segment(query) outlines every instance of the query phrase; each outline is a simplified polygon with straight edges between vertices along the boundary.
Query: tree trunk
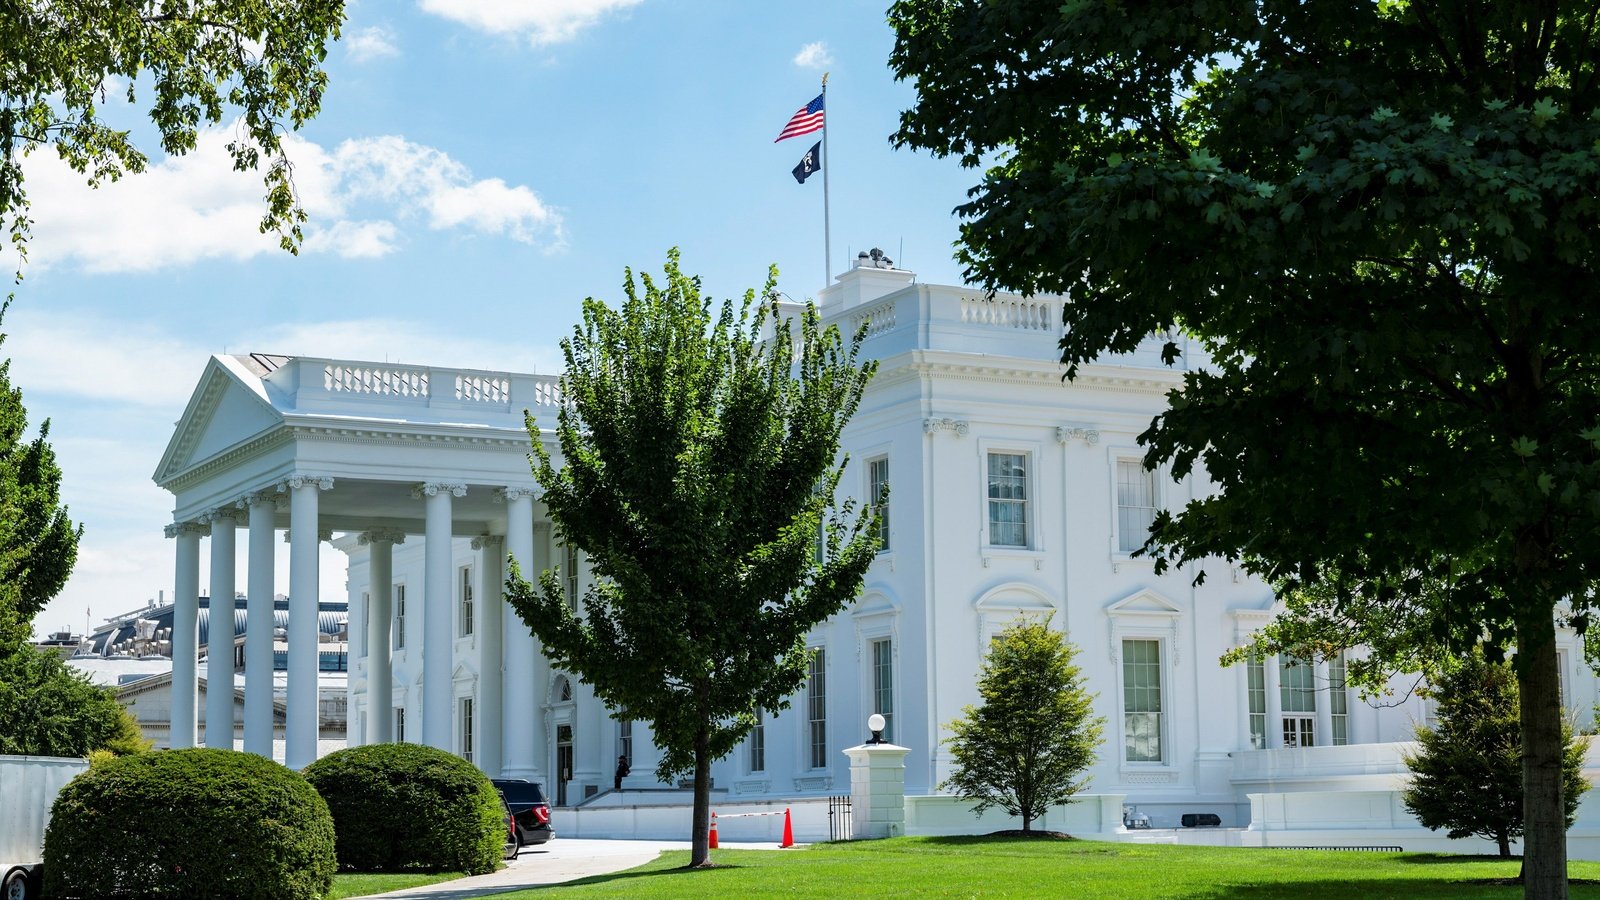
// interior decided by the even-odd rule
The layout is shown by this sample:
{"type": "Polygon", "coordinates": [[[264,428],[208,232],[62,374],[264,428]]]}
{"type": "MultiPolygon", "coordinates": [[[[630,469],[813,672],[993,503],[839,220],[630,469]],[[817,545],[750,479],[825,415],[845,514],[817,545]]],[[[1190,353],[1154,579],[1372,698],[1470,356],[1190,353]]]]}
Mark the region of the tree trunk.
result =
{"type": "Polygon", "coordinates": [[[695,760],[694,793],[692,825],[692,847],[690,868],[711,866],[709,854],[709,825],[710,771],[711,763],[709,743],[710,734],[708,729],[702,726],[695,737],[695,760]]]}
{"type": "Polygon", "coordinates": [[[1022,830],[1025,834],[1031,832],[1031,828],[1032,816],[1029,812],[1025,810],[1022,817],[1023,819],[1023,825],[1022,830]]]}
{"type": "Polygon", "coordinates": [[[1496,837],[1500,857],[1504,859],[1511,857],[1509,842],[1509,836],[1504,830],[1497,832],[1496,837]]]}
{"type": "Polygon", "coordinates": [[[1567,897],[1566,834],[1563,795],[1563,756],[1558,664],[1552,611],[1547,608],[1519,617],[1517,643],[1520,715],[1523,745],[1524,815],[1523,861],[1525,898],[1529,900],[1563,900],[1567,897]]]}

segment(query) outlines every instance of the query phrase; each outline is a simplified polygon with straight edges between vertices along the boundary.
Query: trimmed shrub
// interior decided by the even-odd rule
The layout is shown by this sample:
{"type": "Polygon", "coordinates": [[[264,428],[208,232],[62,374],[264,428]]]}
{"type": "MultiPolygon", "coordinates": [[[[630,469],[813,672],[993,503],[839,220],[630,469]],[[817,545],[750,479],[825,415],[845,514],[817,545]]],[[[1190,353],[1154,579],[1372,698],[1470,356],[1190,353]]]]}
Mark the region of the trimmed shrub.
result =
{"type": "Polygon", "coordinates": [[[494,871],[501,857],[506,824],[498,793],[489,779],[470,763],[443,750],[412,743],[390,743],[349,748],[326,756],[304,769],[304,775],[329,804],[337,835],[337,857],[340,868],[358,871],[390,871],[409,868],[480,873],[494,871]]]}
{"type": "Polygon", "coordinates": [[[45,894],[62,898],[166,897],[315,900],[330,889],[335,869],[333,821],[324,802],[301,775],[258,755],[227,750],[195,748],[104,759],[69,783],[56,798],[44,842],[45,894]]]}

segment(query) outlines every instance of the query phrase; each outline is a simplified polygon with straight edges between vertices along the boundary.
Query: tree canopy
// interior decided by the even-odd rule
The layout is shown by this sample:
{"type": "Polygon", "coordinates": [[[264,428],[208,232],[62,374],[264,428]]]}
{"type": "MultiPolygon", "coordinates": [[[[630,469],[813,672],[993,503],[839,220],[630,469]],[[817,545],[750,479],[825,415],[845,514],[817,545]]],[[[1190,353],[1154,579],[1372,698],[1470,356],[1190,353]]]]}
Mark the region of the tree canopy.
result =
{"type": "Polygon", "coordinates": [[[238,137],[228,146],[237,170],[254,170],[266,161],[264,231],[277,231],[284,249],[297,249],[305,216],[294,195],[291,167],[281,148],[284,134],[317,114],[328,78],[321,67],[327,43],[337,37],[345,14],[342,0],[0,0],[0,209],[15,247],[25,255],[30,228],[23,158],[46,145],[94,185],[144,170],[147,160],[128,123],[107,121],[105,114],[115,95],[132,105],[146,97],[162,151],[177,156],[195,149],[199,129],[238,116],[238,137]]]}
{"type": "Polygon", "coordinates": [[[838,458],[840,432],[857,407],[876,364],[857,360],[862,333],[846,341],[834,327],[823,328],[811,304],[796,319],[780,315],[774,297],[775,269],[764,290],[714,309],[696,279],[684,274],[673,249],[661,280],[627,271],[621,307],[586,299],[582,322],[564,342],[563,406],[555,431],[562,459],[549,454],[532,419],[534,473],[559,539],[585,552],[595,576],[578,609],[569,608],[565,587],[551,570],[532,586],[512,569],[506,599],[538,638],[552,664],[576,673],[610,706],[650,725],[662,755],[657,777],[695,773],[692,866],[707,863],[710,762],[729,753],[754,725],[756,710],[782,710],[808,673],[807,632],[854,599],[877,547],[870,516],[833,499],[844,464],[838,458]]]}
{"type": "Polygon", "coordinates": [[[1073,662],[1078,650],[1061,634],[1044,623],[1023,620],[1006,627],[992,642],[978,679],[981,705],[964,707],[962,718],[948,724],[953,736],[947,739],[953,764],[952,774],[942,786],[975,803],[975,813],[997,806],[1010,815],[1021,818],[1025,834],[1053,806],[1067,802],[1089,784],[1084,772],[1092,765],[1102,739],[1104,719],[1093,715],[1093,696],[1084,687],[1081,669],[1073,662]]]}
{"type": "Polygon", "coordinates": [[[1131,350],[1148,333],[1173,326],[1200,337],[1208,354],[1144,436],[1148,464],[1166,463],[1178,479],[1202,465],[1218,492],[1157,518],[1149,548],[1163,563],[1226,556],[1276,585],[1315,581],[1334,571],[1339,593],[1379,607],[1430,594],[1441,600],[1428,624],[1445,647],[1516,644],[1526,756],[1528,896],[1566,895],[1554,615],[1564,599],[1582,631],[1594,605],[1600,501],[1600,284],[1600,135],[1597,20],[1593,3],[1391,0],[1307,4],[1278,0],[1243,6],[1191,0],[1153,8],[1103,0],[900,0],[889,11],[898,36],[890,63],[918,92],[894,139],[985,170],[963,206],[960,254],[973,278],[996,289],[1067,294],[1061,349],[1069,376],[1103,352],[1131,350]]]}

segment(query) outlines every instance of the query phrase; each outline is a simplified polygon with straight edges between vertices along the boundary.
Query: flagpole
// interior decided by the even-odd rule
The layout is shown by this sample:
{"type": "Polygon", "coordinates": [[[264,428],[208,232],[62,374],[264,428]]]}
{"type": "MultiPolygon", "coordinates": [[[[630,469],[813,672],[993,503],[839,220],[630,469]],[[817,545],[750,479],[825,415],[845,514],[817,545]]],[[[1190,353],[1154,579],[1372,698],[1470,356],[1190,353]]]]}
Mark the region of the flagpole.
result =
{"type": "Polygon", "coordinates": [[[825,243],[824,290],[831,285],[831,228],[829,208],[829,173],[832,167],[831,153],[828,148],[828,108],[826,100],[828,73],[825,72],[822,78],[823,116],[823,151],[822,155],[824,179],[824,219],[825,243]]]}

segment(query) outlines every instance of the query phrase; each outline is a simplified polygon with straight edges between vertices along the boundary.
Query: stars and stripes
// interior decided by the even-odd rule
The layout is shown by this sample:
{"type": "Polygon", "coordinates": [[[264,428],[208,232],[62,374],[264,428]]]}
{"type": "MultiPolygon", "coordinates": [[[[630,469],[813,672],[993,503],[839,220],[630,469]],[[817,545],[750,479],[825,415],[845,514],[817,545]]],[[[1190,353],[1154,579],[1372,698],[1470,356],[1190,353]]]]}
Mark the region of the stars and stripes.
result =
{"type": "Polygon", "coordinates": [[[816,98],[796,112],[784,127],[774,142],[815,132],[824,127],[824,94],[819,94],[816,98]]]}

